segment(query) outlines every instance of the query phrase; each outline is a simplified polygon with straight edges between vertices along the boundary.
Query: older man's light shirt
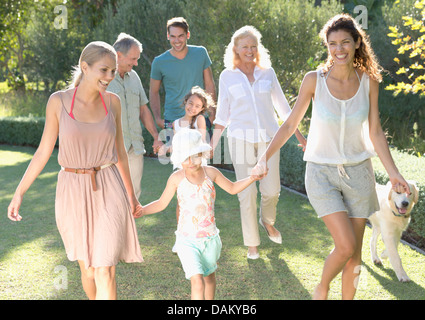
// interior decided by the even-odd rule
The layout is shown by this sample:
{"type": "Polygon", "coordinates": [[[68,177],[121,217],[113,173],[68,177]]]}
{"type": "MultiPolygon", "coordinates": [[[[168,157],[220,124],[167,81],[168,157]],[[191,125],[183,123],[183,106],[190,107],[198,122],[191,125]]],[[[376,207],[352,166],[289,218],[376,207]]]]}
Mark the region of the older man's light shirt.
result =
{"type": "Polygon", "coordinates": [[[143,154],[146,152],[144,146],[144,140],[142,134],[142,127],[140,121],[140,107],[148,103],[148,100],[139,77],[135,71],[131,70],[130,72],[124,74],[124,79],[117,73],[115,77],[108,86],[108,91],[115,93],[120,97],[121,103],[121,120],[125,146],[127,153],[132,145],[135,153],[136,154],[143,154]]]}

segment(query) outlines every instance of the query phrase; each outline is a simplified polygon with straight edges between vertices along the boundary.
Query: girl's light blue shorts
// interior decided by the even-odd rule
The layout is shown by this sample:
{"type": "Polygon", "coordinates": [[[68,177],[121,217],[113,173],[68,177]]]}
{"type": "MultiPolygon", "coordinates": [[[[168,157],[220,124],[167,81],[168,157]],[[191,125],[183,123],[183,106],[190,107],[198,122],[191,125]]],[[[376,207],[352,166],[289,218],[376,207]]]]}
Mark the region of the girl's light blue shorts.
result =
{"type": "Polygon", "coordinates": [[[311,204],[320,218],[336,212],[345,211],[350,218],[367,218],[376,211],[379,211],[379,203],[377,197],[375,186],[375,178],[372,166],[371,159],[355,164],[333,165],[319,164],[311,162],[307,162],[305,179],[305,184],[307,195],[311,204]]]}
{"type": "Polygon", "coordinates": [[[177,235],[176,240],[176,250],[184,271],[186,279],[190,279],[193,275],[200,274],[204,276],[204,277],[209,275],[216,271],[217,267],[217,262],[220,256],[222,245],[221,239],[219,235],[219,230],[216,234],[210,237],[198,238],[191,238],[177,235]]]}

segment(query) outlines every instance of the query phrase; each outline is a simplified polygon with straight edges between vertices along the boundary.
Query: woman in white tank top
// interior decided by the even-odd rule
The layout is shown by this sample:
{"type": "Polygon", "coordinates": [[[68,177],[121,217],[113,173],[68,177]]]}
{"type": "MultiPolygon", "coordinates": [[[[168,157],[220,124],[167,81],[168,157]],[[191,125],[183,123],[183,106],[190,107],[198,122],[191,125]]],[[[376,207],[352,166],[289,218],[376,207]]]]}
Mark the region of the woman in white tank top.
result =
{"type": "Polygon", "coordinates": [[[335,243],[335,247],[326,260],[319,285],[314,290],[313,299],[326,299],[331,281],[342,271],[342,299],[354,299],[361,261],[361,250],[366,220],[369,215],[379,208],[377,201],[374,176],[370,158],[377,153],[385,168],[395,191],[410,193],[408,185],[396,167],[389,151],[388,144],[380,123],[378,108],[378,95],[381,69],[370,46],[368,37],[353,18],[346,13],[330,19],[320,33],[328,50],[327,62],[317,71],[307,73],[302,83],[297,101],[288,119],[279,129],[262,158],[254,169],[253,174],[264,172],[267,160],[280,149],[294,132],[307,111],[311,100],[313,100],[312,117],[304,159],[307,163],[306,172],[306,189],[310,202],[327,227],[335,243]]]}

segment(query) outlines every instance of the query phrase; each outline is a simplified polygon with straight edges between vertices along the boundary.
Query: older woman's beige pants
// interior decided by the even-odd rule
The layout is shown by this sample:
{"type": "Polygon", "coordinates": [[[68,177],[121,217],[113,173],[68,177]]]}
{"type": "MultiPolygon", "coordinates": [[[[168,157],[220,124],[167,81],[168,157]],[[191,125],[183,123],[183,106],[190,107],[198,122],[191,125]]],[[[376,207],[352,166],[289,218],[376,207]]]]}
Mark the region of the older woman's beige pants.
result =
{"type": "MultiPolygon", "coordinates": [[[[280,152],[276,152],[267,163],[269,171],[266,177],[259,181],[259,189],[261,194],[260,209],[260,215],[266,224],[274,225],[276,218],[276,208],[280,193],[280,179],[279,168],[280,152]]],[[[257,212],[257,184],[253,182],[250,186],[238,194],[238,198],[240,203],[240,208],[243,237],[245,246],[258,246],[260,243],[257,212]]],[[[266,149],[268,144],[264,143],[252,143],[229,137],[229,149],[231,158],[235,169],[236,179],[239,180],[248,177],[259,159],[266,149]]]]}

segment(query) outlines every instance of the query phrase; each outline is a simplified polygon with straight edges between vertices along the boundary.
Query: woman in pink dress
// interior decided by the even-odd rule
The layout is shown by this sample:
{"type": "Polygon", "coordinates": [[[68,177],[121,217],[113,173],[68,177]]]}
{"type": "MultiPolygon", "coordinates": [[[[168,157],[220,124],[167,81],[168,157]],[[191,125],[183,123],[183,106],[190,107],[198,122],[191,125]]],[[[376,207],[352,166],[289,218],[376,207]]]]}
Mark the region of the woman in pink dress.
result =
{"type": "Polygon", "coordinates": [[[58,161],[62,168],[58,175],[55,206],[56,220],[65,248],[69,260],[79,262],[83,287],[89,299],[116,299],[115,265],[121,260],[128,262],[143,262],[133,215],[142,209],[135,195],[129,173],[127,156],[124,146],[121,125],[121,108],[119,98],[114,94],[106,91],[109,83],[114,77],[116,69],[116,53],[113,47],[103,42],[92,42],[85,47],[80,57],[79,66],[75,68],[73,86],[69,89],[52,94],[47,104],[45,126],[41,142],[18,187],[8,208],[8,217],[15,222],[22,219],[19,211],[23,196],[47,163],[59,136],[59,148],[58,161]]]}

